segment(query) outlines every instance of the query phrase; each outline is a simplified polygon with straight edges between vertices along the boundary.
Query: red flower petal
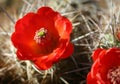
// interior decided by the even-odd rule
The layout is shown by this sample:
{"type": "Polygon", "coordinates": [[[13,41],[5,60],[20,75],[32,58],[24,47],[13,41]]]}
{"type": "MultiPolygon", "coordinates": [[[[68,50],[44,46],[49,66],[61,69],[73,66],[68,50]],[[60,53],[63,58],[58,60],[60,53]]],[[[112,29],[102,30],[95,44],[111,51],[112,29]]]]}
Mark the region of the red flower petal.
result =
{"type": "Polygon", "coordinates": [[[72,25],[68,19],[64,17],[62,17],[58,19],[55,21],[55,26],[58,32],[59,32],[59,36],[61,36],[61,39],[66,39],[67,38],[68,39],[70,34],[72,31],[72,25]]]}
{"type": "Polygon", "coordinates": [[[120,53],[120,49],[114,48],[110,48],[112,49],[107,50],[105,56],[101,56],[100,58],[101,60],[101,62],[104,66],[105,64],[107,68],[108,65],[109,67],[113,66],[117,65],[115,66],[120,65],[120,55],[119,57],[120,53]]]}
{"type": "Polygon", "coordinates": [[[91,73],[88,73],[87,78],[87,84],[98,84],[96,79],[91,77],[91,73]]]}
{"type": "Polygon", "coordinates": [[[45,56],[37,58],[35,61],[33,61],[36,67],[40,70],[45,70],[49,69],[52,65],[51,61],[45,61],[47,60],[47,56],[45,56]]]}
{"type": "MultiPolygon", "coordinates": [[[[104,51],[104,49],[98,48],[98,49],[94,51],[92,55],[93,61],[94,61],[99,57],[101,52],[104,51]]],[[[105,52],[103,52],[103,53],[104,53],[105,52]]]]}
{"type": "Polygon", "coordinates": [[[57,46],[57,49],[53,51],[54,52],[46,56],[43,56],[43,58],[41,57],[38,59],[37,57],[36,60],[34,62],[38,69],[40,69],[44,70],[50,68],[53,64],[57,62],[61,59],[64,59],[70,56],[71,54],[72,52],[73,54],[73,46],[70,42],[69,45],[68,44],[67,48],[65,51],[65,46],[64,41],[62,46],[62,42],[59,46],[58,48],[57,46]],[[47,58],[44,58],[45,57],[47,58]],[[42,62],[42,63],[41,64],[41,62],[42,62]],[[48,67],[48,65],[49,65],[49,66],[48,67]]]}
{"type": "MultiPolygon", "coordinates": [[[[62,39],[59,43],[57,47],[53,52],[53,54],[56,54],[54,55],[49,55],[48,58],[49,62],[50,60],[54,60],[52,61],[55,62],[59,61],[59,60],[64,53],[67,48],[67,42],[69,41],[65,40],[62,39]]],[[[72,54],[72,52],[68,52],[71,54],[72,54]]]]}
{"type": "Polygon", "coordinates": [[[61,18],[61,15],[57,12],[53,11],[50,7],[40,7],[42,8],[38,9],[37,14],[39,14],[41,16],[45,16],[46,18],[46,15],[49,19],[56,20],[56,17],[57,19],[59,15],[61,18]]]}
{"type": "Polygon", "coordinates": [[[30,60],[35,58],[35,55],[34,57],[32,56],[33,54],[29,52],[30,53],[27,53],[23,51],[24,52],[17,50],[17,54],[16,52],[18,58],[21,60],[28,60],[29,59],[30,60]]]}
{"type": "Polygon", "coordinates": [[[68,57],[71,55],[71,53],[73,53],[74,50],[74,48],[73,48],[73,44],[69,43],[63,55],[61,56],[62,59],[64,59],[68,57]],[[70,53],[70,52],[72,52],[70,53]]]}

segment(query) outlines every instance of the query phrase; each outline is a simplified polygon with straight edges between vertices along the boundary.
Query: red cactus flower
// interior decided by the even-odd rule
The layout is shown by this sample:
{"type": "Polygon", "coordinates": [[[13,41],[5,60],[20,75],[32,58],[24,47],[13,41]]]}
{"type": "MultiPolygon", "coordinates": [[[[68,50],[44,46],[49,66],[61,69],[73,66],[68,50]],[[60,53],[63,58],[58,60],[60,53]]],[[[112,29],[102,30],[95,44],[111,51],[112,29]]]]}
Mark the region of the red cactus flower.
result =
{"type": "Polygon", "coordinates": [[[99,49],[95,50],[93,54],[92,55],[93,60],[94,62],[92,66],[91,71],[88,73],[87,78],[87,84],[120,84],[120,48],[112,48],[107,50],[103,49],[99,49]]]}
{"type": "Polygon", "coordinates": [[[70,35],[72,31],[72,25],[70,21],[66,18],[62,16],[57,12],[53,11],[51,8],[47,7],[40,7],[42,8],[38,9],[37,13],[32,13],[34,12],[29,13],[22,18],[17,21],[15,27],[15,32],[13,33],[11,38],[14,45],[17,49],[17,57],[21,60],[31,60],[35,65],[38,69],[45,70],[49,68],[55,63],[62,59],[69,57],[73,52],[73,46],[70,42],[70,35]]]}

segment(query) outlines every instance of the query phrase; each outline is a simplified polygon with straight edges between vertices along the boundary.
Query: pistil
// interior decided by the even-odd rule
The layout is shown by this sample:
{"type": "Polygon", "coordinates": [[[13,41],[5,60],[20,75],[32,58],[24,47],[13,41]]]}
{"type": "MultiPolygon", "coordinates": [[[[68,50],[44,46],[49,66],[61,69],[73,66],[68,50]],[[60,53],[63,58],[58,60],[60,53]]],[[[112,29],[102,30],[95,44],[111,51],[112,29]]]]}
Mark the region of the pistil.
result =
{"type": "Polygon", "coordinates": [[[40,29],[36,31],[34,38],[34,39],[36,42],[37,43],[41,43],[41,40],[44,39],[45,39],[47,33],[47,29],[43,28],[40,28],[40,29]]]}

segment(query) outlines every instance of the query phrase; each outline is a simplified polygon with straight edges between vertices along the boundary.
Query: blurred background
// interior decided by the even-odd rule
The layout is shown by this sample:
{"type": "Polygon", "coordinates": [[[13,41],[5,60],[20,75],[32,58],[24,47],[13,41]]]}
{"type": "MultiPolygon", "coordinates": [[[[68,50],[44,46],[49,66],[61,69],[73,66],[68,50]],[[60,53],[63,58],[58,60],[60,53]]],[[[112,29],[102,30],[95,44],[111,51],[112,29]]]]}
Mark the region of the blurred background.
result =
{"type": "Polygon", "coordinates": [[[0,84],[86,84],[86,78],[87,74],[90,70],[92,64],[91,55],[94,50],[99,47],[106,48],[112,47],[116,45],[119,40],[116,40],[116,36],[115,34],[117,29],[119,29],[120,17],[120,1],[118,0],[0,0],[0,84]],[[64,16],[68,18],[72,23],[73,27],[73,31],[71,35],[71,41],[74,45],[75,50],[72,56],[66,59],[62,60],[58,63],[57,63],[50,69],[46,71],[39,71],[34,67],[30,61],[25,61],[19,60],[16,56],[15,52],[16,50],[12,44],[10,39],[11,35],[14,31],[14,28],[15,22],[29,12],[36,12],[38,8],[42,7],[40,6],[48,6],[59,12],[64,16]]]}

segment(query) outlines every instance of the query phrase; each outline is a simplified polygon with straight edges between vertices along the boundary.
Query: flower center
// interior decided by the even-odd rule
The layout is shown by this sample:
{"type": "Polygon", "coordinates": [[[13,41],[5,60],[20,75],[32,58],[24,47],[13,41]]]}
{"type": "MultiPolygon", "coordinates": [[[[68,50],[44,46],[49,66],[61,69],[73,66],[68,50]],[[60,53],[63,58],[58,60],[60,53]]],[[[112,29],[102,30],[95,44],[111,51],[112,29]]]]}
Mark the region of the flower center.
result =
{"type": "Polygon", "coordinates": [[[109,79],[112,84],[120,84],[120,66],[116,66],[118,67],[114,67],[110,69],[109,70],[107,76],[108,80],[109,79]]]}
{"type": "Polygon", "coordinates": [[[46,36],[47,30],[44,28],[40,28],[40,29],[36,31],[34,38],[34,39],[36,42],[37,43],[41,43],[42,39],[44,39],[46,36]]]}

